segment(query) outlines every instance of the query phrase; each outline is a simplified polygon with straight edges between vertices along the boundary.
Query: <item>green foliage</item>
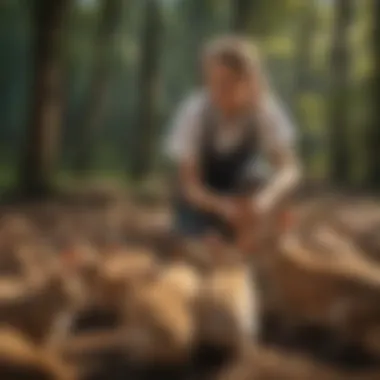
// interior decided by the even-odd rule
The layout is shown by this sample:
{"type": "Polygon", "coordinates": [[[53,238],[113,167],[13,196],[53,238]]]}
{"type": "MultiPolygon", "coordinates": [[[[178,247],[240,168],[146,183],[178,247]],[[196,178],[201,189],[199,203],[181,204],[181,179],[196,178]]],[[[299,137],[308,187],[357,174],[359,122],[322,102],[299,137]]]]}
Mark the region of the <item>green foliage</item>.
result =
{"type": "MultiPolygon", "coordinates": [[[[263,53],[271,80],[275,88],[294,115],[301,135],[309,139],[312,153],[310,171],[313,177],[321,177],[325,171],[326,135],[329,131],[328,108],[331,104],[330,56],[334,22],[333,1],[311,0],[248,0],[249,9],[247,31],[250,37],[257,41],[263,53]],[[307,47],[310,58],[306,69],[307,81],[297,66],[297,60],[302,22],[311,3],[315,8],[315,25],[307,47]],[[297,81],[302,81],[302,86],[297,85],[297,81]]],[[[200,78],[198,55],[202,44],[211,37],[230,32],[233,23],[235,0],[157,0],[161,8],[163,29],[158,78],[160,89],[157,120],[156,151],[160,150],[161,137],[180,101],[197,86],[200,78]]],[[[0,148],[4,153],[4,146],[9,147],[6,154],[0,155],[0,167],[15,166],[21,151],[27,125],[30,117],[31,77],[33,66],[33,57],[31,13],[31,2],[26,0],[2,0],[0,4],[0,148]]],[[[124,1],[114,54],[106,57],[110,65],[109,90],[110,96],[107,102],[104,125],[100,131],[100,143],[94,164],[94,170],[113,170],[127,167],[128,151],[136,131],[135,117],[137,104],[140,40],[143,18],[144,1],[138,0],[124,1]]],[[[74,0],[65,25],[65,41],[66,97],[61,167],[67,168],[73,157],[73,147],[76,143],[78,126],[83,117],[84,107],[89,95],[95,38],[101,15],[100,0],[74,0]]],[[[364,136],[372,119],[369,105],[372,98],[370,84],[376,69],[372,55],[373,44],[371,19],[373,0],[361,0],[356,3],[354,19],[350,27],[349,44],[351,58],[349,90],[349,108],[341,111],[349,113],[348,139],[352,157],[352,177],[356,180],[364,176],[366,141],[364,136]]]]}

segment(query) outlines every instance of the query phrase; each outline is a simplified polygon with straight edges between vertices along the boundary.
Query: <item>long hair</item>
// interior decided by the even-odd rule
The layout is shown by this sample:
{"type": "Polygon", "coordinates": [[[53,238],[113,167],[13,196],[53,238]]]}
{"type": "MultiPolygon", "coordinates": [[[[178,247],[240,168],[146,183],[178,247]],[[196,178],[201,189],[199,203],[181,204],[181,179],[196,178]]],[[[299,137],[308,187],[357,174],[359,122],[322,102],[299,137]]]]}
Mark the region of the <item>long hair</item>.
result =
{"type": "Polygon", "coordinates": [[[208,42],[204,47],[202,53],[202,63],[213,62],[219,62],[234,71],[234,72],[250,81],[254,79],[259,81],[259,85],[263,96],[274,96],[270,86],[268,76],[265,71],[262,62],[262,58],[257,44],[244,37],[233,35],[227,35],[229,36],[219,37],[208,42]]]}

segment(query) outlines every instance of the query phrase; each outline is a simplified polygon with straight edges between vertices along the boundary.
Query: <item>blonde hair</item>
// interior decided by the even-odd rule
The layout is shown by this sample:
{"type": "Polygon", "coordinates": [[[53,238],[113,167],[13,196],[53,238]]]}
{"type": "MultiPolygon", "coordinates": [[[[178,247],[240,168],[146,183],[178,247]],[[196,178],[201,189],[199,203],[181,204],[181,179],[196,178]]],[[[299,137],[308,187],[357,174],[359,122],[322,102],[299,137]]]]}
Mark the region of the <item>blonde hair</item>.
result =
{"type": "Polygon", "coordinates": [[[219,37],[207,43],[204,48],[202,54],[202,58],[203,62],[208,62],[212,61],[221,63],[232,70],[240,76],[245,77],[249,80],[255,77],[260,81],[260,85],[263,91],[270,93],[269,88],[269,84],[267,76],[264,71],[262,63],[262,59],[257,45],[246,38],[239,36],[231,35],[229,36],[219,37]]]}

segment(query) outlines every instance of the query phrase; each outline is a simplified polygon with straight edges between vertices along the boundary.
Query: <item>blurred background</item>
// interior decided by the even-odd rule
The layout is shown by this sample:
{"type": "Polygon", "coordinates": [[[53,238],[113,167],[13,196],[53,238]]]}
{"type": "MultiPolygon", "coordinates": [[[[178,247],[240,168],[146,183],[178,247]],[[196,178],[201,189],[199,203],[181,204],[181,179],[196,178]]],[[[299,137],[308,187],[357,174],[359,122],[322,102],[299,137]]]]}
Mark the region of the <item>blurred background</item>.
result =
{"type": "Polygon", "coordinates": [[[379,2],[375,0],[144,0],[61,0],[51,1],[1,0],[0,5],[0,188],[17,188],[24,194],[42,193],[57,184],[65,184],[76,178],[115,178],[123,183],[159,176],[163,166],[162,139],[175,109],[183,98],[196,88],[199,79],[198,52],[203,43],[213,36],[234,32],[247,34],[260,46],[271,81],[276,91],[290,110],[299,127],[300,147],[307,181],[371,190],[380,187],[380,136],[379,119],[380,78],[378,70],[380,55],[379,2]]]}
{"type": "MultiPolygon", "coordinates": [[[[127,378],[125,327],[151,341],[140,374],[132,379],[303,380],[380,380],[380,210],[378,197],[380,186],[380,0],[0,0],[0,194],[0,312],[0,379],[9,380],[22,367],[26,375],[17,379],[42,379],[31,374],[36,370],[52,370],[45,348],[63,362],[63,373],[71,364],[82,373],[80,380],[121,379],[127,378]],[[175,111],[182,100],[200,84],[199,51],[208,38],[229,33],[248,35],[260,47],[271,83],[297,124],[305,184],[318,193],[295,201],[296,221],[290,233],[298,244],[283,245],[283,239],[273,239],[252,255],[259,279],[251,284],[263,293],[254,319],[260,319],[260,337],[245,346],[225,369],[228,376],[201,377],[197,371],[220,368],[203,360],[178,365],[178,352],[183,360],[193,348],[192,328],[199,330],[192,318],[199,312],[178,289],[184,288],[183,271],[166,287],[160,288],[161,275],[181,260],[194,269],[200,284],[210,273],[186,261],[189,248],[171,237],[166,175],[168,166],[162,151],[163,139],[175,111]],[[177,374],[170,377],[166,371],[150,372],[153,353],[166,350],[166,342],[177,374]],[[93,184],[106,185],[105,198],[92,197],[93,184]],[[339,190],[330,197],[317,191],[326,188],[339,190]],[[130,301],[136,317],[132,322],[127,319],[130,301]],[[111,336],[85,334],[106,330],[111,336]],[[108,351],[116,346],[122,351],[112,356],[108,351]],[[184,339],[181,325],[191,332],[184,339]],[[20,339],[9,326],[23,333],[20,339]],[[18,340],[26,339],[24,352],[18,340]],[[154,197],[139,198],[146,191],[154,197]]],[[[75,377],[51,376],[42,378],[71,380],[75,377]]],[[[128,344],[128,354],[135,355],[135,344],[128,344]]],[[[211,260],[210,267],[218,274],[219,266],[211,260]]]]}

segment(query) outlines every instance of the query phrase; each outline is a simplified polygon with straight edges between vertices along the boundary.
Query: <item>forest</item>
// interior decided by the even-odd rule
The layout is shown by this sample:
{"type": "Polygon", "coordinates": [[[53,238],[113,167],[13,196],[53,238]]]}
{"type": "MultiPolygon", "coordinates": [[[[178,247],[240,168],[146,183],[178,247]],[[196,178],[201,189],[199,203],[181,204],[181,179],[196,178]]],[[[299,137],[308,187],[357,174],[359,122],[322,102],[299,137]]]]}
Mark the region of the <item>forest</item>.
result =
{"type": "Polygon", "coordinates": [[[348,189],[374,190],[378,188],[380,175],[378,112],[379,82],[377,71],[379,56],[378,3],[370,0],[318,0],[305,2],[300,0],[267,1],[197,0],[130,1],[116,0],[58,1],[48,5],[43,2],[9,0],[1,2],[1,124],[1,188],[17,188],[24,193],[43,192],[52,186],[79,176],[116,178],[124,182],[159,176],[164,164],[161,143],[176,108],[183,99],[197,87],[199,79],[199,51],[205,41],[214,36],[232,33],[246,34],[259,44],[272,85],[296,122],[305,177],[313,182],[327,183],[348,189]]]}
{"type": "Polygon", "coordinates": [[[0,378],[6,380],[336,380],[380,380],[380,0],[0,0],[0,378]],[[200,51],[213,36],[242,35],[258,46],[270,84],[296,126],[298,155],[302,164],[302,184],[288,206],[292,216],[280,230],[263,218],[259,223],[238,225],[256,241],[249,253],[220,240],[187,239],[173,234],[171,166],[166,157],[163,143],[181,101],[202,85],[200,51]]]}

